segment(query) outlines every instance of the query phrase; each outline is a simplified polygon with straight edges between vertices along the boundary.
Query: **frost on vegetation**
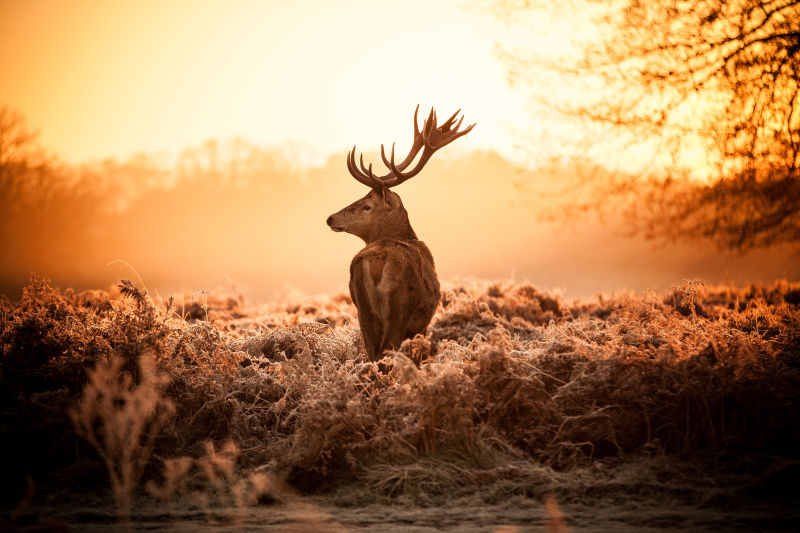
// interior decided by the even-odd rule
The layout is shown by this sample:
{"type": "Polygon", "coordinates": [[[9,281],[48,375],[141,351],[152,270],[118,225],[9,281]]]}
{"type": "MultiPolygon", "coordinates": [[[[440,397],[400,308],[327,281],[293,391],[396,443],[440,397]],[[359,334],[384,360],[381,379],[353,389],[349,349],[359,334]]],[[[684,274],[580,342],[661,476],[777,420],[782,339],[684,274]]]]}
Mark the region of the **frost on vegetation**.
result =
{"type": "Polygon", "coordinates": [[[157,372],[151,357],[146,355],[141,357],[137,384],[131,374],[122,371],[122,359],[118,357],[100,363],[88,373],[88,381],[76,406],[68,411],[77,433],[91,444],[101,457],[107,469],[120,516],[127,520],[130,516],[133,492],[142,475],[153,448],[155,440],[174,410],[173,403],[163,394],[169,378],[163,373],[157,372]]]}
{"type": "MultiPolygon", "coordinates": [[[[281,482],[305,492],[333,490],[358,480],[380,498],[410,497],[420,502],[491,483],[495,495],[517,494],[545,483],[544,473],[575,471],[609,460],[658,455],[736,460],[753,453],[797,458],[796,434],[800,355],[800,285],[786,282],[742,288],[686,283],[665,294],[599,296],[587,301],[568,302],[524,283],[475,283],[448,286],[427,334],[410,340],[376,364],[366,360],[351,300],[345,296],[250,307],[242,298],[205,294],[201,302],[180,296],[161,302],[130,282],[108,291],[60,292],[43,279],[33,278],[19,303],[0,300],[2,395],[7,411],[18,408],[19,416],[3,418],[4,427],[19,437],[4,442],[5,470],[16,478],[66,468],[74,459],[74,431],[65,414],[72,411],[78,433],[88,438],[110,471],[127,461],[137,466],[120,484],[131,490],[142,470],[152,493],[166,500],[176,498],[183,479],[204,480],[205,489],[193,492],[200,507],[223,501],[237,505],[269,493],[281,500],[281,482]],[[150,399],[162,408],[149,418],[141,407],[139,437],[127,440],[128,456],[104,443],[114,433],[118,418],[92,411],[86,401],[104,383],[132,395],[157,375],[150,399]],[[45,451],[43,442],[61,444],[56,452],[45,451]]],[[[99,409],[99,397],[89,403],[99,409]]]]}

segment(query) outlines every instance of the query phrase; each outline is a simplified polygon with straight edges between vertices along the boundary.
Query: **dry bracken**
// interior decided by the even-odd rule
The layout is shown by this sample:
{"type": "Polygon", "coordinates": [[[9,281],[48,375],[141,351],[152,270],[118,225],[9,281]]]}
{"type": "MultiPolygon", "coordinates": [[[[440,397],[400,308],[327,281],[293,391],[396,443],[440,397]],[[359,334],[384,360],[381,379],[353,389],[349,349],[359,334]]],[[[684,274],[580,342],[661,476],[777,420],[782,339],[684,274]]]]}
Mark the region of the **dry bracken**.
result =
{"type": "Polygon", "coordinates": [[[136,501],[139,473],[162,499],[179,498],[182,476],[204,480],[207,505],[238,506],[269,494],[277,501],[286,495],[274,487],[284,483],[300,491],[315,493],[347,487],[369,487],[369,493],[351,489],[348,502],[406,498],[425,505],[471,491],[482,491],[487,501],[499,501],[511,495],[573,497],[553,481],[557,473],[580,472],[600,463],[624,464],[633,458],[671,457],[708,464],[748,465],[767,460],[793,465],[798,459],[800,336],[797,284],[786,282],[741,288],[692,285],[694,313],[673,294],[620,294],[571,303],[527,285],[479,282],[446,286],[427,335],[410,339],[379,361],[369,361],[352,317],[356,310],[345,295],[250,308],[241,298],[207,296],[207,314],[187,315],[173,302],[129,297],[133,288],[83,293],[56,290],[45,280],[33,278],[20,302],[0,301],[2,422],[5,434],[1,455],[9,481],[6,491],[25,492],[26,475],[45,480],[76,465],[76,447],[83,463],[106,464],[123,511],[136,501]],[[417,368],[408,355],[423,354],[427,361],[417,368]]]}

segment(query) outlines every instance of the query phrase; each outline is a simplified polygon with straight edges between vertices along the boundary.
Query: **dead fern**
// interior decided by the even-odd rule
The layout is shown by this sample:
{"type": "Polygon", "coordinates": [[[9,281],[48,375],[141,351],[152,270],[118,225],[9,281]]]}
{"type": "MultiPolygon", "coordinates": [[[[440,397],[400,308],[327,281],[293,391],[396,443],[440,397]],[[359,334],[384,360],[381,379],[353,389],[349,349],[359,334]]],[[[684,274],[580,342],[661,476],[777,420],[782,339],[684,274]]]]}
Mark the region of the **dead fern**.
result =
{"type": "MultiPolygon", "coordinates": [[[[114,476],[123,515],[127,492],[135,495],[137,472],[152,481],[152,472],[136,466],[123,472],[120,461],[140,466],[153,453],[164,459],[164,482],[151,487],[166,499],[175,498],[184,474],[204,486],[208,507],[236,505],[233,488],[257,470],[310,493],[363,481],[385,499],[408,496],[431,505],[456,490],[477,490],[486,483],[508,486],[535,485],[541,472],[576,472],[601,462],[657,454],[700,461],[743,461],[768,456],[797,460],[800,312],[791,301],[799,285],[787,282],[761,287],[709,287],[693,281],[666,294],[620,294],[571,303],[527,285],[475,283],[448,288],[426,336],[413,338],[378,364],[366,361],[352,303],[345,296],[250,307],[242,298],[206,294],[195,316],[183,312],[190,295],[178,296],[169,304],[156,306],[142,289],[127,281],[111,291],[61,292],[44,279],[34,277],[19,303],[0,301],[2,424],[14,438],[2,442],[5,470],[23,491],[26,472],[44,476],[71,466],[67,406],[77,406],[75,430],[89,438],[114,476]],[[139,455],[106,444],[102,428],[115,418],[151,375],[165,376],[151,395],[173,408],[161,406],[150,423],[139,422],[139,455]],[[209,455],[208,441],[218,459],[225,457],[225,442],[235,446],[235,477],[218,468],[214,478],[200,474],[200,459],[209,455]],[[141,353],[152,354],[153,374],[138,365],[141,353]],[[45,448],[48,442],[59,443],[55,451],[45,448]]],[[[545,483],[536,491],[542,499],[553,486],[545,483]]]]}
{"type": "Polygon", "coordinates": [[[132,299],[136,302],[138,310],[142,311],[150,307],[150,303],[147,297],[145,289],[139,289],[132,281],[125,279],[127,280],[122,280],[118,286],[121,294],[132,299]]]}

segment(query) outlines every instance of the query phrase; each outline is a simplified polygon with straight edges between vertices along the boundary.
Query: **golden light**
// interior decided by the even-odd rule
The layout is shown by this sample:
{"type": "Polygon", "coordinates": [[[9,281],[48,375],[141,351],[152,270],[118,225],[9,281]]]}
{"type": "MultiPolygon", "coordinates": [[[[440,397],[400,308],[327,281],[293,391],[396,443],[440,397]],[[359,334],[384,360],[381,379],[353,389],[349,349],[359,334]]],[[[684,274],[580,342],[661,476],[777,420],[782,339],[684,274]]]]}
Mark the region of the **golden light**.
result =
{"type": "Polygon", "coordinates": [[[505,124],[520,117],[523,98],[507,88],[503,69],[491,52],[498,24],[490,17],[462,9],[455,1],[435,2],[304,1],[291,3],[255,1],[221,2],[65,2],[43,1],[3,4],[0,19],[0,101],[23,111],[34,126],[41,129],[43,143],[68,161],[127,156],[136,151],[177,153],[185,147],[208,139],[242,137],[260,144],[277,145],[290,140],[311,145],[322,153],[342,152],[356,142],[406,140],[414,105],[435,105],[445,112],[461,107],[482,125],[469,139],[470,148],[487,147],[511,153],[511,140],[505,124]]]}
{"type": "MultiPolygon", "coordinates": [[[[797,269],[782,255],[776,259],[719,257],[713,250],[653,249],[645,242],[620,240],[613,229],[600,229],[592,219],[574,231],[545,224],[535,216],[560,178],[522,166],[543,164],[555,156],[596,155],[622,168],[646,161],[647,156],[579,153],[560,142],[574,133],[554,117],[530,113],[529,94],[508,83],[506,66],[497,56],[498,45],[512,51],[519,44],[546,54],[568,51],[575,36],[590,29],[542,17],[532,26],[507,24],[472,3],[458,0],[344,1],[309,0],[293,2],[244,0],[224,2],[186,0],[113,2],[36,0],[0,3],[0,104],[19,110],[40,133],[40,142],[69,164],[116,158],[123,167],[93,165],[105,181],[124,179],[151,195],[130,201],[112,242],[95,242],[92,249],[68,248],[24,260],[13,274],[15,285],[35,269],[63,284],[81,287],[104,286],[131,273],[105,264],[119,258],[134,264],[148,283],[164,290],[212,288],[234,281],[260,299],[294,286],[311,293],[345,289],[348,261],[362,244],[354,237],[330,233],[323,220],[367,191],[347,175],[343,156],[355,143],[370,161],[379,162],[379,144],[396,142],[399,153],[410,147],[414,106],[420,103],[422,116],[434,106],[442,119],[461,107],[467,123],[478,122],[475,130],[436,157],[423,176],[399,188],[415,229],[433,250],[441,276],[524,277],[540,285],[564,287],[574,295],[621,287],[641,289],[703,274],[697,269],[720,273],[731,264],[731,274],[793,275],[797,269]],[[201,164],[253,145],[279,155],[268,165],[257,190],[200,198],[201,182],[171,189],[175,171],[144,175],[134,154],[147,153],[140,161],[160,161],[170,170],[190,146],[201,164]],[[291,176],[288,182],[268,173],[276,169],[291,176]],[[156,190],[153,175],[166,181],[156,190]]],[[[540,87],[580,99],[581,93],[543,77],[540,87]]],[[[126,197],[104,198],[109,204],[125,205],[126,197]]]]}

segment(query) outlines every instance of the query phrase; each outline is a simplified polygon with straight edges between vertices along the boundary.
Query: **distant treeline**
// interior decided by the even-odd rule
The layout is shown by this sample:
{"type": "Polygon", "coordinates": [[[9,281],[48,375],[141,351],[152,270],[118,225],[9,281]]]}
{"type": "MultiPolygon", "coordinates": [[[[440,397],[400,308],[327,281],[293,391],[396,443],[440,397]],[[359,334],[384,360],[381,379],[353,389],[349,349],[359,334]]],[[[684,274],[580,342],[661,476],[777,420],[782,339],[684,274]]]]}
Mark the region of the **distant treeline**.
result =
{"type": "MultiPolygon", "coordinates": [[[[257,300],[271,299],[294,289],[307,293],[333,292],[346,287],[348,262],[363,243],[351,236],[332,234],[325,224],[326,217],[366,193],[366,189],[347,174],[344,154],[333,156],[317,167],[301,167],[291,148],[261,147],[239,140],[223,143],[211,141],[187,150],[171,164],[156,155],[139,154],[124,161],[109,160],[69,166],[36,150],[8,147],[0,134],[0,235],[4,260],[0,264],[0,293],[17,300],[32,271],[76,289],[106,287],[133,273],[116,259],[131,265],[150,288],[166,294],[182,290],[217,289],[240,291],[257,300]]],[[[416,231],[432,250],[441,278],[472,276],[491,279],[528,279],[545,286],[566,288],[569,296],[590,296],[600,290],[667,288],[682,279],[700,277],[712,282],[800,279],[800,269],[791,250],[773,249],[739,256],[723,255],[707,246],[655,243],[625,234],[630,223],[610,206],[604,213],[577,215],[568,206],[580,205],[592,191],[569,185],[590,178],[612,182],[615,176],[583,160],[545,161],[533,171],[519,166],[492,152],[457,152],[431,162],[424,176],[398,188],[416,231]]],[[[379,154],[365,153],[365,160],[380,162],[379,154]]]]}

